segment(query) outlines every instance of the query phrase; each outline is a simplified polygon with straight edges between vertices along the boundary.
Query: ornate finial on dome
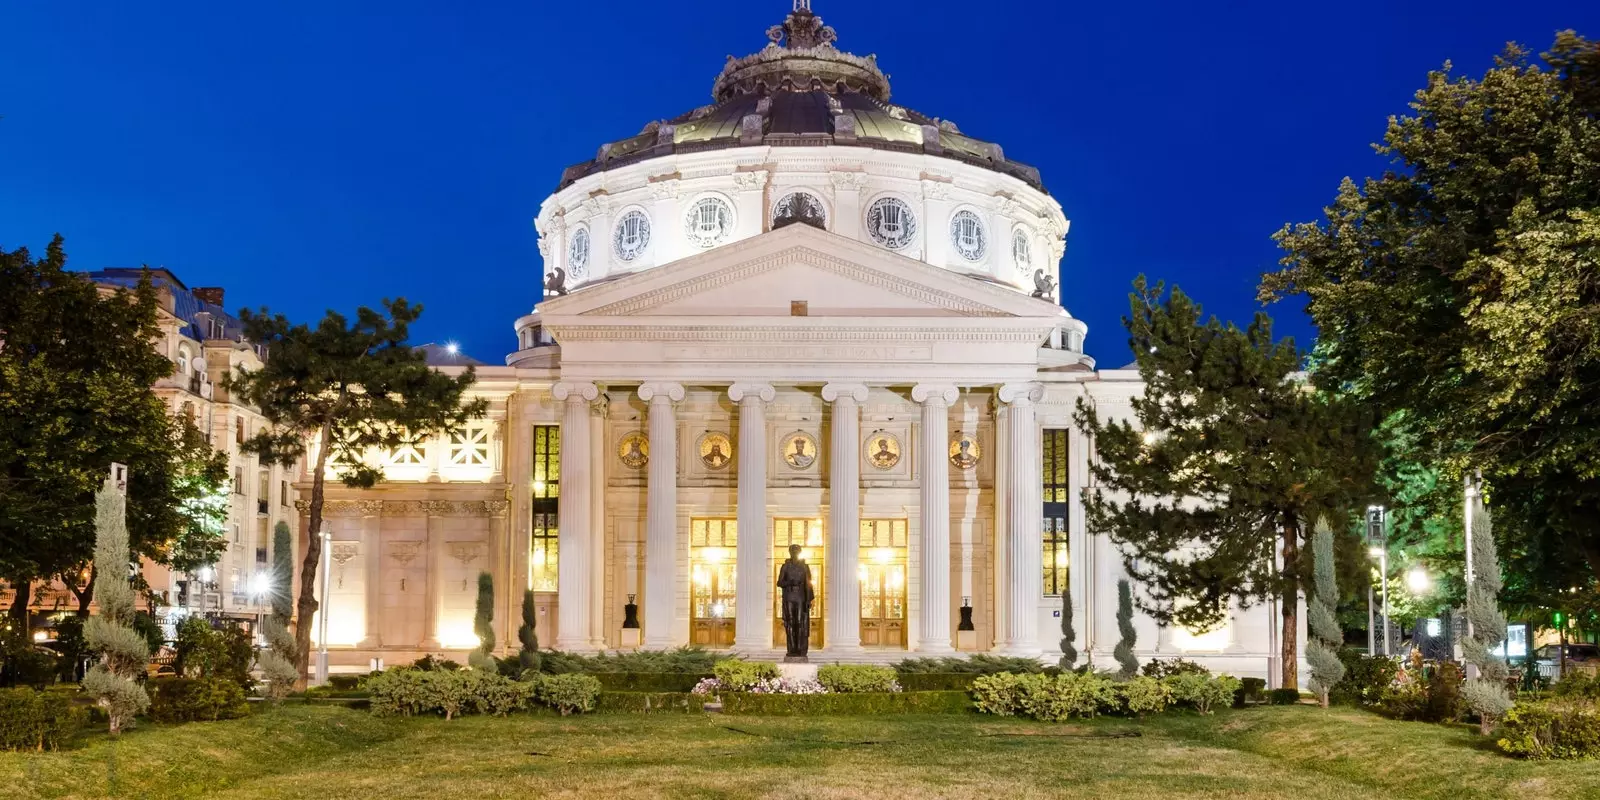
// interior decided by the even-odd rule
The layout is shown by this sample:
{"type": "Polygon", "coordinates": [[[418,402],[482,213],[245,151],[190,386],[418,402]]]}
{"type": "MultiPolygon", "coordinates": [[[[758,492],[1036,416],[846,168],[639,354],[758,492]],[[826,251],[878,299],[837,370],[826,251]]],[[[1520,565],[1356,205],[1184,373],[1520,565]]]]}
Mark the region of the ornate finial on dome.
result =
{"type": "Polygon", "coordinates": [[[768,29],[768,37],[773,44],[788,49],[809,49],[832,44],[837,38],[836,30],[823,24],[823,20],[812,12],[810,0],[794,0],[794,10],[781,25],[768,29]]]}
{"type": "Polygon", "coordinates": [[[863,58],[836,49],[837,33],[813,12],[811,0],[793,0],[793,10],[781,24],[771,27],[767,32],[770,43],[761,51],[742,58],[730,57],[713,88],[713,97],[720,103],[745,94],[765,94],[786,85],[807,92],[819,84],[827,93],[856,92],[887,102],[890,93],[888,80],[871,56],[863,58]]]}

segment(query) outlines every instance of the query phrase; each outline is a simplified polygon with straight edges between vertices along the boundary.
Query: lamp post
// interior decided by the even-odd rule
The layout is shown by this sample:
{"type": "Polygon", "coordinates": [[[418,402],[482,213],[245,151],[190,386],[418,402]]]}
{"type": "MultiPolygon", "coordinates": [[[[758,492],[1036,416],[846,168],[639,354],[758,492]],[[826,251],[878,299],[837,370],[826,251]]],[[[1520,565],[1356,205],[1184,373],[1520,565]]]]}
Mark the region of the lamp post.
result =
{"type": "MultiPolygon", "coordinates": [[[[1382,584],[1382,615],[1384,627],[1383,640],[1383,655],[1389,655],[1389,610],[1387,586],[1388,574],[1387,567],[1386,510],[1381,504],[1368,507],[1368,527],[1367,540],[1370,547],[1369,553],[1374,557],[1379,559],[1382,584]]],[[[1368,653],[1372,654],[1376,645],[1374,632],[1375,624],[1373,609],[1373,591],[1369,585],[1368,598],[1368,653]]]]}
{"type": "Polygon", "coordinates": [[[319,645],[315,678],[316,685],[324,685],[328,677],[328,654],[327,641],[328,619],[331,609],[329,594],[331,568],[330,535],[326,532],[320,532],[316,535],[321,539],[322,550],[321,555],[321,588],[318,611],[319,645]]]}

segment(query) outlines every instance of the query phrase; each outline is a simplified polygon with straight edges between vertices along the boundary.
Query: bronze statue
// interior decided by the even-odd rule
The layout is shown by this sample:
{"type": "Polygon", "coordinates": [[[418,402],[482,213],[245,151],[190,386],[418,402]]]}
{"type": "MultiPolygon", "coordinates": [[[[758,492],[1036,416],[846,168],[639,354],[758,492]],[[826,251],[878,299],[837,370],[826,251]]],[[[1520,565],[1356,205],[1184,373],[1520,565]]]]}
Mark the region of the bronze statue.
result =
{"type": "Polygon", "coordinates": [[[814,596],[810,568],[799,556],[801,549],[799,545],[791,544],[789,548],[790,557],[784,562],[779,571],[777,585],[781,593],[782,613],[786,639],[786,658],[805,659],[809,646],[810,611],[814,596]]]}

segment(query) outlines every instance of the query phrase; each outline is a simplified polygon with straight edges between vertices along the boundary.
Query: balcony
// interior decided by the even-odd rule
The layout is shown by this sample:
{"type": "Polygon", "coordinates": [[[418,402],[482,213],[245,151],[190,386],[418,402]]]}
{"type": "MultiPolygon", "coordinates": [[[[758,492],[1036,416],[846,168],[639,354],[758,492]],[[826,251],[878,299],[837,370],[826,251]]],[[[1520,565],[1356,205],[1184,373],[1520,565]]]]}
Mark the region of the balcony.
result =
{"type": "Polygon", "coordinates": [[[257,547],[255,550],[255,561],[258,566],[267,564],[268,559],[268,549],[264,547],[257,547]]]}
{"type": "Polygon", "coordinates": [[[258,515],[265,516],[269,514],[269,502],[265,499],[257,499],[257,511],[258,515]]]}

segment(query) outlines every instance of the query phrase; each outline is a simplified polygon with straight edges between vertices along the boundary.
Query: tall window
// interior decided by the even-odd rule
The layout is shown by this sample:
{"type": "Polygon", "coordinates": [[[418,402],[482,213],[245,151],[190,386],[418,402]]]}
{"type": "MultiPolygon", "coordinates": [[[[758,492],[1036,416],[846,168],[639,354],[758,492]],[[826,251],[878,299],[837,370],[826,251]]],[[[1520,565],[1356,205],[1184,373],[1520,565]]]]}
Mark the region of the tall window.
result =
{"type": "Polygon", "coordinates": [[[1068,521],[1069,496],[1068,475],[1068,429],[1044,429],[1042,442],[1043,468],[1042,505],[1043,523],[1042,542],[1043,591],[1047,595],[1059,595],[1068,588],[1070,571],[1068,521]]]}
{"type": "Polygon", "coordinates": [[[558,517],[560,445],[560,432],[557,425],[534,426],[534,430],[530,572],[530,584],[533,591],[552,592],[557,590],[559,552],[558,537],[558,517]]]}

